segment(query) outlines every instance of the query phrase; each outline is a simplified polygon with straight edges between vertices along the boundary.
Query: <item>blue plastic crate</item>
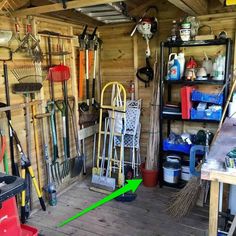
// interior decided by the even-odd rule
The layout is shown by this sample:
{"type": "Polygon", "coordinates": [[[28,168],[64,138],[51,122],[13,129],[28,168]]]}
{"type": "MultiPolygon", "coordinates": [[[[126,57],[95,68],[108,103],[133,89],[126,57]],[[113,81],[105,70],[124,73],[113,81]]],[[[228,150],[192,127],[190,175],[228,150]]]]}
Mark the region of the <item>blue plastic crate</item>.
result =
{"type": "Polygon", "coordinates": [[[176,144],[170,143],[168,139],[164,139],[163,142],[163,150],[166,151],[174,151],[181,152],[187,154],[191,153],[190,152],[191,145],[187,144],[188,143],[184,144],[176,144]]]}
{"type": "Polygon", "coordinates": [[[192,93],[192,101],[194,101],[210,103],[221,105],[223,104],[223,93],[217,94],[211,94],[203,93],[197,90],[193,90],[192,93]]]}
{"type": "Polygon", "coordinates": [[[214,120],[219,121],[221,119],[222,113],[222,109],[215,111],[211,112],[204,110],[206,111],[199,111],[193,108],[191,110],[191,119],[194,120],[214,120]]]}

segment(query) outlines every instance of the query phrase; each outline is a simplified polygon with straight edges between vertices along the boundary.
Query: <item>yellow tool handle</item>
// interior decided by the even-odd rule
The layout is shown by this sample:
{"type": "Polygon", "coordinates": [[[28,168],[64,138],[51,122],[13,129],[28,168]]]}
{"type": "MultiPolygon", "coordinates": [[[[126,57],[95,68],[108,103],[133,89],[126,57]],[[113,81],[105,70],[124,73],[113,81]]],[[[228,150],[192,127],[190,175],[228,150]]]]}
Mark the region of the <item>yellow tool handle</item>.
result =
{"type": "MultiPolygon", "coordinates": [[[[25,223],[26,219],[26,213],[25,209],[26,201],[26,190],[23,190],[21,194],[21,222],[24,223],[25,223]]],[[[21,176],[25,181],[26,177],[26,172],[25,168],[23,168],[21,174],[21,176]]]]}
{"type": "Polygon", "coordinates": [[[33,123],[34,135],[35,145],[36,155],[37,171],[38,175],[36,176],[38,176],[39,186],[40,192],[42,189],[42,181],[41,176],[42,176],[39,157],[40,156],[39,145],[38,137],[37,126],[35,118],[36,110],[34,105],[33,104],[32,109],[33,123]]]}
{"type": "Polygon", "coordinates": [[[28,170],[32,179],[33,184],[35,188],[38,198],[40,202],[40,204],[43,210],[46,211],[46,207],[44,201],[42,197],[42,195],[36,180],[35,177],[32,166],[30,166],[29,165],[28,170]]]}

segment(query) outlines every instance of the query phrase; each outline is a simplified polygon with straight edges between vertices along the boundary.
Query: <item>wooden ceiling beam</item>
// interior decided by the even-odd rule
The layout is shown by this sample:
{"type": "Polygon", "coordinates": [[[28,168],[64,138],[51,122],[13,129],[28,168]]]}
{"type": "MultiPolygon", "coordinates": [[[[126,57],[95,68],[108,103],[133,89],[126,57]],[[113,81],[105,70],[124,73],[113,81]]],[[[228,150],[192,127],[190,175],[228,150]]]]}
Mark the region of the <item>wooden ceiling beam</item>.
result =
{"type": "Polygon", "coordinates": [[[208,1],[206,0],[182,0],[182,2],[186,4],[189,7],[195,12],[199,15],[209,14],[208,13],[208,1]]]}
{"type": "Polygon", "coordinates": [[[219,0],[219,1],[223,6],[225,2],[225,0],[219,0]]]}
{"type": "Polygon", "coordinates": [[[181,10],[190,15],[193,15],[194,16],[198,14],[191,8],[187,5],[181,0],[168,0],[168,2],[169,2],[181,10]]]}
{"type": "Polygon", "coordinates": [[[105,24],[101,22],[100,22],[78,12],[79,11],[71,10],[67,10],[69,11],[58,12],[54,12],[48,13],[45,15],[60,19],[62,19],[68,22],[70,21],[74,23],[76,22],[77,23],[79,22],[81,24],[86,24],[90,26],[95,26],[93,25],[99,26],[105,24]]]}
{"type": "Polygon", "coordinates": [[[145,1],[145,2],[141,4],[137,7],[129,11],[129,13],[131,16],[140,14],[141,17],[142,15],[149,6],[154,5],[155,7],[156,0],[148,0],[150,1],[145,1]]]}
{"type": "Polygon", "coordinates": [[[114,2],[118,2],[121,0],[88,0],[75,0],[67,2],[67,7],[68,8],[64,9],[61,3],[57,3],[44,5],[43,6],[35,7],[24,9],[18,10],[14,12],[13,11],[13,16],[19,16],[36,15],[44,13],[48,13],[53,12],[66,10],[71,9],[76,9],[76,8],[92,6],[101,4],[105,4],[114,2]]]}

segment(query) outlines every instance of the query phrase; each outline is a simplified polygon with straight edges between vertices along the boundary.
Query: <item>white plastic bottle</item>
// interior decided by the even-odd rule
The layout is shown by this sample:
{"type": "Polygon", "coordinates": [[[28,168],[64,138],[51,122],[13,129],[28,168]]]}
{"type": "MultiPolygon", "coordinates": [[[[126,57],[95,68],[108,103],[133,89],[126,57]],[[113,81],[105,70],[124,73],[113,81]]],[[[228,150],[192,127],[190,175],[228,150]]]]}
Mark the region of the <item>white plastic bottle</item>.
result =
{"type": "MultiPolygon", "coordinates": [[[[169,74],[170,70],[174,63],[174,60],[177,59],[177,53],[172,53],[169,55],[169,59],[167,65],[167,75],[169,74]]],[[[167,77],[168,80],[168,76],[167,77]]]]}
{"type": "Polygon", "coordinates": [[[177,59],[178,59],[180,66],[180,77],[181,79],[184,75],[185,61],[185,57],[183,52],[181,51],[182,52],[178,53],[177,59]]]}

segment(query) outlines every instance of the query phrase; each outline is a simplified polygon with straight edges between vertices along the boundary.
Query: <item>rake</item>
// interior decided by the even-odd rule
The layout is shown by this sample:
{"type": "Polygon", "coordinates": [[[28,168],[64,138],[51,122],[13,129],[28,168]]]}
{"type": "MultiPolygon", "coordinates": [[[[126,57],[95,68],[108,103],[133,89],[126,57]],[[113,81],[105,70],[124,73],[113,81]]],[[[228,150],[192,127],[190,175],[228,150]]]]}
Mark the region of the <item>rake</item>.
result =
{"type": "Polygon", "coordinates": [[[43,78],[42,72],[41,68],[33,66],[18,66],[20,67],[16,67],[13,69],[11,71],[17,80],[21,83],[30,83],[41,82],[42,84],[43,78]]]}

